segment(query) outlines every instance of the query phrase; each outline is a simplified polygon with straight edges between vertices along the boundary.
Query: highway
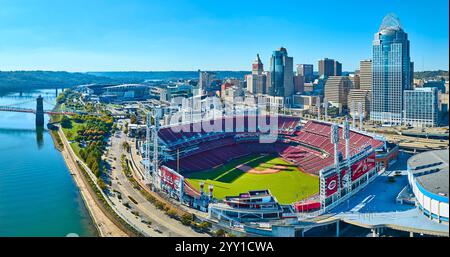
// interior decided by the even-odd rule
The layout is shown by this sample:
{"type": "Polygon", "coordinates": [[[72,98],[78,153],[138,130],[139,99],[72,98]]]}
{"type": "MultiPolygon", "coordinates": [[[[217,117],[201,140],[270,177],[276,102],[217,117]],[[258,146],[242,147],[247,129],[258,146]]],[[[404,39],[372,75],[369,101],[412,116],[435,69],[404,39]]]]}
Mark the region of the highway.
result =
{"type": "MultiPolygon", "coordinates": [[[[141,219],[137,218],[122,204],[114,194],[107,194],[101,191],[103,196],[111,207],[121,218],[127,222],[137,230],[146,236],[161,236],[158,232],[151,228],[146,224],[142,223],[141,219]]],[[[61,138],[63,142],[65,149],[68,149],[68,154],[71,158],[67,160],[72,160],[72,164],[68,162],[69,167],[73,166],[72,171],[76,170],[76,176],[85,176],[77,171],[78,169],[74,163],[77,162],[85,169],[92,180],[96,182],[97,179],[90,169],[82,160],[78,158],[69,144],[67,139],[61,129],[59,129],[61,138]]],[[[117,236],[120,233],[116,233],[110,232],[117,230],[115,225],[105,216],[103,220],[104,221],[100,223],[100,227],[103,226],[106,232],[101,233],[101,235],[117,236]]],[[[79,184],[78,185],[81,191],[88,185],[83,186],[79,184]]],[[[90,204],[87,201],[86,204],[90,204]]]]}
{"type": "Polygon", "coordinates": [[[118,207],[119,210],[131,220],[139,220],[140,226],[144,229],[146,229],[151,236],[181,236],[194,237],[209,236],[206,234],[197,232],[188,227],[183,225],[178,221],[169,217],[162,211],[158,209],[145,198],[139,191],[135,189],[122,170],[121,159],[121,155],[126,154],[130,160],[130,158],[121,145],[127,140],[127,138],[122,131],[118,131],[116,134],[111,136],[106,160],[110,165],[111,189],[120,192],[122,200],[118,199],[118,194],[114,193],[111,199],[118,207]],[[150,221],[151,225],[144,224],[141,220],[150,221]],[[132,208],[127,208],[123,205],[125,201],[132,208]],[[132,211],[136,213],[136,210],[139,214],[139,217],[135,216],[132,211]],[[137,203],[136,205],[129,197],[130,195],[137,203]]]}
{"type": "Polygon", "coordinates": [[[59,129],[58,132],[61,138],[64,145],[62,152],[63,157],[65,160],[66,164],[71,172],[75,182],[80,191],[80,193],[91,216],[97,227],[100,236],[105,237],[125,237],[128,235],[119,228],[103,213],[101,209],[97,204],[94,198],[96,196],[92,196],[88,187],[91,186],[84,182],[83,175],[75,163],[78,159],[74,153],[61,129],[59,129]]]}

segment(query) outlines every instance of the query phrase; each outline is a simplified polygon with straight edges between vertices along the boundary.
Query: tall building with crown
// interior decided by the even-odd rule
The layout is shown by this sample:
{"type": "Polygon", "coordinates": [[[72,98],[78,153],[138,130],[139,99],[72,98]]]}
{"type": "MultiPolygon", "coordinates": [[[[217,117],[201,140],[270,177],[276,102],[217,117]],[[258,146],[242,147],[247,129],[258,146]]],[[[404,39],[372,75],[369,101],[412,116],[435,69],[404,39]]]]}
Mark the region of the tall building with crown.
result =
{"type": "Polygon", "coordinates": [[[398,18],[392,14],[388,14],[383,20],[378,32],[375,35],[373,42],[372,75],[372,86],[370,119],[374,121],[392,124],[401,124],[404,116],[404,91],[412,89],[412,64],[410,58],[410,44],[407,33],[403,29],[398,18]]]}

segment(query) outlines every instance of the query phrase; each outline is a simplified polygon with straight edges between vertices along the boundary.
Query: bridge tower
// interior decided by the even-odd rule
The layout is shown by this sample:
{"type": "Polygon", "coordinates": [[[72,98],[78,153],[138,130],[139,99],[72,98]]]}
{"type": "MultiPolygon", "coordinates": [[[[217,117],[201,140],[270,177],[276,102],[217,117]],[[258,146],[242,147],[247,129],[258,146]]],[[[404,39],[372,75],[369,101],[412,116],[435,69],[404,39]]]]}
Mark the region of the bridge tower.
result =
{"type": "Polygon", "coordinates": [[[43,98],[40,94],[36,100],[37,101],[36,110],[36,126],[44,126],[44,115],[43,102],[43,98]]]}

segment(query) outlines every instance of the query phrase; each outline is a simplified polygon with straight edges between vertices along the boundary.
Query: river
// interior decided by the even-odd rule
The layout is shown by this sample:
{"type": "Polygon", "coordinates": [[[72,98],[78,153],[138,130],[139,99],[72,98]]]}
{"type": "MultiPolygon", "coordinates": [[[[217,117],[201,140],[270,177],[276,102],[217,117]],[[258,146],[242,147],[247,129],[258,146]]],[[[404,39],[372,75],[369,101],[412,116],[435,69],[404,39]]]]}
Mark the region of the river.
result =
{"type": "MultiPolygon", "coordinates": [[[[35,122],[35,115],[30,113],[0,112],[0,236],[12,237],[19,236],[46,236],[51,237],[68,236],[96,236],[97,233],[79,192],[73,180],[61,154],[54,146],[52,139],[47,129],[36,129],[35,122]]],[[[0,105],[18,104],[25,108],[36,108],[35,98],[40,94],[44,97],[44,109],[51,109],[55,101],[56,90],[41,90],[36,92],[20,93],[13,93],[0,97],[0,105]]],[[[49,117],[46,115],[44,120],[48,121],[49,117]]]]}

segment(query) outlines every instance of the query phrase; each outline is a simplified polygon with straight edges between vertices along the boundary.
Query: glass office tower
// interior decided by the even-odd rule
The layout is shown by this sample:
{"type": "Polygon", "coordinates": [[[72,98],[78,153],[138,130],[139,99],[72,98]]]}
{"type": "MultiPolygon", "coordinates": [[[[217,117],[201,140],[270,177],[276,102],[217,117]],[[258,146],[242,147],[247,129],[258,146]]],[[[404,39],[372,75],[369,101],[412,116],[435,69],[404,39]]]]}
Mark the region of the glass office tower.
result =
{"type": "Polygon", "coordinates": [[[393,14],[389,14],[384,18],[379,30],[375,35],[373,44],[372,82],[371,120],[395,125],[395,124],[402,124],[404,101],[403,90],[412,89],[412,85],[410,53],[410,46],[407,34],[403,30],[397,17],[393,14]]]}
{"type": "Polygon", "coordinates": [[[273,52],[270,62],[270,83],[269,94],[272,96],[277,96],[286,98],[292,96],[294,92],[293,75],[293,57],[288,57],[286,48],[281,47],[277,50],[273,52]]]}

